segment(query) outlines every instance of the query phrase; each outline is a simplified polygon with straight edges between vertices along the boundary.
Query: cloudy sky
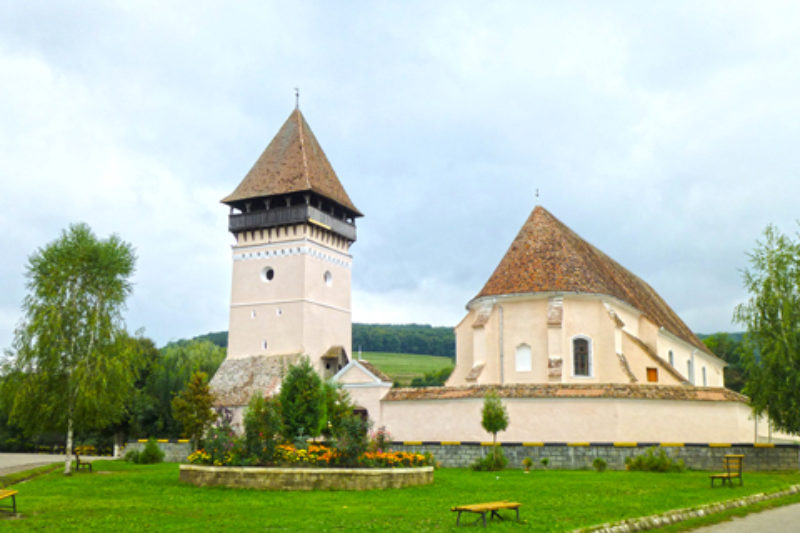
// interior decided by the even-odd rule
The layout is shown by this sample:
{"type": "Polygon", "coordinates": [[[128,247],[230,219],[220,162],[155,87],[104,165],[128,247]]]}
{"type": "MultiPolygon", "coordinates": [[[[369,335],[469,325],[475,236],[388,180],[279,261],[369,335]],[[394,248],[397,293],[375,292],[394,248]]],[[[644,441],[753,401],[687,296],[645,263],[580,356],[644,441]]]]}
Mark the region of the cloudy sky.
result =
{"type": "Polygon", "coordinates": [[[231,262],[226,208],[218,201],[234,189],[294,107],[293,87],[301,88],[300,107],[356,206],[367,216],[358,221],[359,240],[353,247],[353,320],[363,322],[457,324],[468,300],[481,289],[537,201],[587,240],[651,284],[696,332],[730,331],[733,306],[745,298],[740,273],[757,238],[769,222],[793,235],[800,212],[800,5],[796,2],[549,2],[455,1],[385,2],[0,1],[0,349],[10,346],[25,290],[26,259],[72,222],[85,221],[103,238],[115,232],[135,247],[139,262],[125,320],[130,329],[141,328],[159,343],[227,328],[231,262]]]}

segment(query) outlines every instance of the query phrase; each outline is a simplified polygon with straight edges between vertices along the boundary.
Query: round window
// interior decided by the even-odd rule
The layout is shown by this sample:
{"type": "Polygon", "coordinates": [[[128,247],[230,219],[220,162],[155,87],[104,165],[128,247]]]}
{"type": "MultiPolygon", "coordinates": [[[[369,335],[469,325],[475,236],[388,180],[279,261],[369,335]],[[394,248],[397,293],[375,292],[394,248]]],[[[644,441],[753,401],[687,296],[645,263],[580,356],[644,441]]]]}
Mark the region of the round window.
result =
{"type": "Polygon", "coordinates": [[[332,284],[332,275],[330,271],[326,271],[324,274],[324,281],[327,286],[331,286],[332,284]]]}
{"type": "Polygon", "coordinates": [[[271,267],[266,267],[262,270],[261,275],[262,281],[267,282],[269,282],[273,280],[275,273],[273,268],[271,267]]]}

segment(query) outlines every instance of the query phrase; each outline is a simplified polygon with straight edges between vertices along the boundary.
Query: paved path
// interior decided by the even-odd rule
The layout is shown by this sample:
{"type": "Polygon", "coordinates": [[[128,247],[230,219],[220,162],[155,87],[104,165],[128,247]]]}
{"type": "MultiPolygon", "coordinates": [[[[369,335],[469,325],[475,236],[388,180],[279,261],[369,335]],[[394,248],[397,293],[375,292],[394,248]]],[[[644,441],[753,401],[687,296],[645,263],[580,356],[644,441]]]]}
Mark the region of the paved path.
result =
{"type": "Polygon", "coordinates": [[[781,533],[795,533],[800,531],[800,504],[794,504],[757,513],[753,513],[741,518],[737,517],[731,521],[693,530],[694,533],[751,533],[758,532],[781,533]]]}
{"type": "MultiPolygon", "coordinates": [[[[64,462],[66,457],[62,454],[39,454],[17,453],[0,453],[0,475],[11,473],[53,463],[64,462]]],[[[107,457],[88,457],[87,455],[86,460],[89,461],[97,459],[110,459],[107,457]]]]}

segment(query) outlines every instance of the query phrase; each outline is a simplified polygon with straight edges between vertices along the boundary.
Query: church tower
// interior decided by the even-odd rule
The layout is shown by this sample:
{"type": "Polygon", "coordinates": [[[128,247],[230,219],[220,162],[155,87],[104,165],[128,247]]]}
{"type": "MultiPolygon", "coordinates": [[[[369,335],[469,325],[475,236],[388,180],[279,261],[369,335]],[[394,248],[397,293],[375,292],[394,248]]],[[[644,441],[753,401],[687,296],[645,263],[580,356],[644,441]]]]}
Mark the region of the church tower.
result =
{"type": "Polygon", "coordinates": [[[331,376],[348,362],[351,352],[351,263],[350,246],[356,239],[355,218],[363,216],[352,203],[300,110],[295,108],[273,139],[235,190],[221,201],[230,207],[229,229],[235,240],[232,250],[233,269],[227,358],[210,384],[219,397],[218,404],[230,407],[245,405],[254,391],[268,393],[277,388],[286,366],[305,354],[323,377],[331,376]]]}

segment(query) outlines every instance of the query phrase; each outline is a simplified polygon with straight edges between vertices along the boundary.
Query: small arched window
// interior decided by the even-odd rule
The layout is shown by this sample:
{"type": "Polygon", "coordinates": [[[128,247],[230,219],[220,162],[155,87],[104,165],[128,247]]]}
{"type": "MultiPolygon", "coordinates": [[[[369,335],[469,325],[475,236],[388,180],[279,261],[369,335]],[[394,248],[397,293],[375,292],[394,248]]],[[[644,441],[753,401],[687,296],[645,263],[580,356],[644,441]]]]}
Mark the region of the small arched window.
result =
{"type": "Polygon", "coordinates": [[[517,347],[515,357],[515,370],[518,372],[528,372],[532,370],[531,349],[529,345],[525,344],[522,344],[517,347]]]}
{"type": "Polygon", "coordinates": [[[669,364],[674,367],[675,363],[674,358],[674,354],[673,350],[669,350],[668,355],[669,364]]]}
{"type": "Polygon", "coordinates": [[[573,339],[573,375],[575,376],[590,377],[592,374],[591,359],[591,343],[589,338],[585,337],[577,337],[573,339]]]}

